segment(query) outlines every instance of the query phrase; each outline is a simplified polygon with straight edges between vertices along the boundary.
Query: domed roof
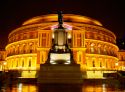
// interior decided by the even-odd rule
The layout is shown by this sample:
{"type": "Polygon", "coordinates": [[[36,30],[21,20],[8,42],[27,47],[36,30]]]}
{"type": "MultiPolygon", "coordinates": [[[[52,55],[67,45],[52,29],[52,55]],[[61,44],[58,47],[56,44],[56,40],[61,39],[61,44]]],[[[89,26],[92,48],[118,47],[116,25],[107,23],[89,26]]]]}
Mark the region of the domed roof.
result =
{"type": "MultiPolygon", "coordinates": [[[[103,25],[98,21],[94,19],[84,16],[72,14],[63,14],[63,21],[66,22],[77,22],[89,24],[101,26],[103,25]]],[[[45,15],[34,17],[24,22],[22,25],[27,25],[40,23],[45,22],[57,22],[58,20],[58,15],[56,14],[47,14],[49,15],[45,15]]]]}

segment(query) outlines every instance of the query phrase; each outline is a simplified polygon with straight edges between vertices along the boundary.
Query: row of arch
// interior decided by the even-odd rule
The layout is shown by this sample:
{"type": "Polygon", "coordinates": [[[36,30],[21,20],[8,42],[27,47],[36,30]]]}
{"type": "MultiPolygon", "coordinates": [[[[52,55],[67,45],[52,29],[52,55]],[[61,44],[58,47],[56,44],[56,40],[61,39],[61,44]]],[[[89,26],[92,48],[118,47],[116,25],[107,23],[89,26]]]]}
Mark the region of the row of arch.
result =
{"type": "Polygon", "coordinates": [[[113,33],[106,29],[102,27],[97,26],[93,25],[95,26],[91,25],[83,25],[85,26],[85,30],[99,33],[100,34],[104,34],[109,36],[113,38],[114,39],[115,39],[115,35],[113,33]]]}
{"type": "Polygon", "coordinates": [[[86,31],[85,36],[86,39],[92,39],[99,40],[112,43],[116,43],[115,39],[113,39],[113,38],[109,36],[104,34],[100,34],[96,32],[94,32],[86,31]]]}
{"type": "Polygon", "coordinates": [[[114,33],[113,33],[109,30],[105,29],[105,28],[93,25],[85,24],[75,23],[74,25],[84,30],[85,30],[86,34],[85,32],[85,38],[87,39],[91,39],[100,40],[113,43],[116,43],[116,37],[114,33]]]}
{"type": "MultiPolygon", "coordinates": [[[[85,45],[86,49],[86,53],[97,54],[108,55],[117,57],[117,48],[111,45],[108,45],[104,43],[99,43],[90,41],[86,41],[85,45]]],[[[29,42],[31,43],[26,43],[20,44],[13,46],[13,45],[9,47],[8,46],[7,52],[7,56],[15,55],[20,54],[33,53],[37,53],[37,42],[29,42]]]]}
{"type": "Polygon", "coordinates": [[[34,56],[31,56],[27,57],[14,57],[10,59],[7,60],[7,66],[9,70],[14,69],[19,69],[26,70],[30,70],[28,69],[32,70],[36,69],[37,59],[38,58],[34,56]]]}
{"type": "Polygon", "coordinates": [[[107,55],[117,57],[117,53],[118,51],[116,47],[115,46],[103,43],[94,41],[86,41],[85,45],[86,49],[86,53],[96,54],[107,55]]]}
{"type": "Polygon", "coordinates": [[[113,70],[114,69],[115,70],[116,69],[116,65],[114,64],[116,64],[116,60],[112,58],[109,58],[105,56],[101,57],[97,56],[93,57],[94,56],[87,56],[86,59],[86,65],[88,70],[92,70],[91,69],[93,70],[94,67],[97,71],[98,69],[101,70],[99,69],[105,70],[103,69],[109,70],[113,70]]]}
{"type": "Polygon", "coordinates": [[[125,61],[125,52],[121,53],[123,52],[119,52],[118,55],[119,60],[121,61],[125,61]]]}
{"type": "Polygon", "coordinates": [[[19,32],[14,34],[9,37],[9,43],[16,42],[17,41],[29,39],[33,39],[38,38],[38,31],[33,30],[35,31],[23,32],[19,32]]]}
{"type": "MultiPolygon", "coordinates": [[[[14,33],[9,39],[9,43],[18,41],[27,39],[31,39],[38,38],[38,32],[29,32],[25,33],[19,33],[15,35],[14,33]]],[[[88,39],[92,39],[106,41],[107,42],[116,43],[115,40],[116,39],[114,39],[109,36],[102,34],[96,33],[98,32],[87,31],[85,34],[85,38],[88,39]]]]}
{"type": "MultiPolygon", "coordinates": [[[[84,30],[85,28],[86,32],[85,35],[86,39],[96,39],[105,41],[113,43],[117,43],[115,41],[115,37],[112,33],[111,35],[111,32],[107,32],[109,31],[105,29],[97,26],[98,27],[91,25],[85,25],[87,24],[80,26],[79,26],[75,24],[73,25],[80,27],[81,27],[82,30],[82,26],[84,30]]],[[[20,31],[16,32],[9,36],[9,43],[21,40],[27,39],[38,38],[38,30],[37,32],[38,27],[36,26],[37,27],[26,28],[20,31]]],[[[79,22],[78,24],[80,24],[79,22]]]]}
{"type": "Polygon", "coordinates": [[[37,41],[33,41],[35,42],[29,42],[25,43],[27,42],[21,44],[20,42],[20,44],[12,45],[11,46],[7,48],[7,56],[15,55],[22,54],[35,53],[37,53],[37,41]]]}

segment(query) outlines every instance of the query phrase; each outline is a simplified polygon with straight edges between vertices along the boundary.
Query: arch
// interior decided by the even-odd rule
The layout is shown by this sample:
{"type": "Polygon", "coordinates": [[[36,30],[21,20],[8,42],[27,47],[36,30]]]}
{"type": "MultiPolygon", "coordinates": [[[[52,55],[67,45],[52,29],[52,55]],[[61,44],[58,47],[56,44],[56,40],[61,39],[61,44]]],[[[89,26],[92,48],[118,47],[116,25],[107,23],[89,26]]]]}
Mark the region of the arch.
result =
{"type": "Polygon", "coordinates": [[[28,44],[30,45],[28,46],[29,48],[28,47],[29,51],[27,52],[32,53],[33,51],[33,43],[32,42],[28,44]]]}
{"type": "Polygon", "coordinates": [[[100,60],[100,67],[102,67],[102,62],[100,60]]]}
{"type": "Polygon", "coordinates": [[[92,61],[92,66],[95,67],[95,60],[92,61]]]}
{"type": "Polygon", "coordinates": [[[97,53],[100,54],[101,54],[101,45],[99,44],[97,44],[97,53]]]}
{"type": "Polygon", "coordinates": [[[17,68],[19,66],[18,62],[19,63],[17,58],[16,63],[17,63],[16,66],[17,68]]]}
{"type": "Polygon", "coordinates": [[[29,63],[28,67],[31,67],[31,59],[29,59],[29,63]]]}
{"type": "Polygon", "coordinates": [[[90,49],[91,53],[95,53],[95,50],[94,45],[96,44],[92,43],[90,45],[90,49]]]}
{"type": "Polygon", "coordinates": [[[22,61],[22,67],[24,67],[24,58],[22,61]]]}
{"type": "Polygon", "coordinates": [[[107,47],[108,46],[104,45],[104,54],[107,55],[107,47]]]}
{"type": "Polygon", "coordinates": [[[26,44],[24,43],[22,48],[24,55],[26,52],[26,44]]]}

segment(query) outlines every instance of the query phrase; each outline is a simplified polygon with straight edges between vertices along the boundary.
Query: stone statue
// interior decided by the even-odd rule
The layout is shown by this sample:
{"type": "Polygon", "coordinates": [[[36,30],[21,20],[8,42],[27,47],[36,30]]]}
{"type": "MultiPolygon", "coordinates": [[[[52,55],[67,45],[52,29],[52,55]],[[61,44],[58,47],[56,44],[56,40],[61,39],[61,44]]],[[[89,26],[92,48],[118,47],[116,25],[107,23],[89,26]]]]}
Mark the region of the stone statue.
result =
{"type": "Polygon", "coordinates": [[[63,20],[62,11],[58,11],[58,21],[59,25],[58,28],[63,28],[63,27],[62,24],[63,26],[63,22],[62,18],[63,20]]]}
{"type": "Polygon", "coordinates": [[[71,64],[75,63],[73,59],[73,55],[71,49],[69,47],[67,41],[68,43],[68,35],[67,37],[68,32],[66,30],[63,26],[63,22],[62,20],[63,16],[62,15],[62,11],[58,11],[58,23],[59,23],[57,28],[54,29],[54,37],[53,41],[54,39],[52,47],[49,52],[48,58],[46,62],[47,64],[51,63],[52,64],[71,64]]]}

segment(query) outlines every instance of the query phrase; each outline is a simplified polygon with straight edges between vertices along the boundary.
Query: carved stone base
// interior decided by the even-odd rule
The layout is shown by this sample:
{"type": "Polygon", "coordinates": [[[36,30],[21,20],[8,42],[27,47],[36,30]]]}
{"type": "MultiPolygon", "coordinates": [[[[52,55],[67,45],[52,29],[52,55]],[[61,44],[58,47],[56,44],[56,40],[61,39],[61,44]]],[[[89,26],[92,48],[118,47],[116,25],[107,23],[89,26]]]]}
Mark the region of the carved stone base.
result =
{"type": "Polygon", "coordinates": [[[82,74],[80,70],[80,65],[76,64],[67,65],[61,64],[52,65],[50,64],[41,64],[40,67],[40,69],[37,82],[41,84],[51,84],[51,83],[55,84],[59,83],[60,84],[82,84],[83,82],[82,74]]]}

